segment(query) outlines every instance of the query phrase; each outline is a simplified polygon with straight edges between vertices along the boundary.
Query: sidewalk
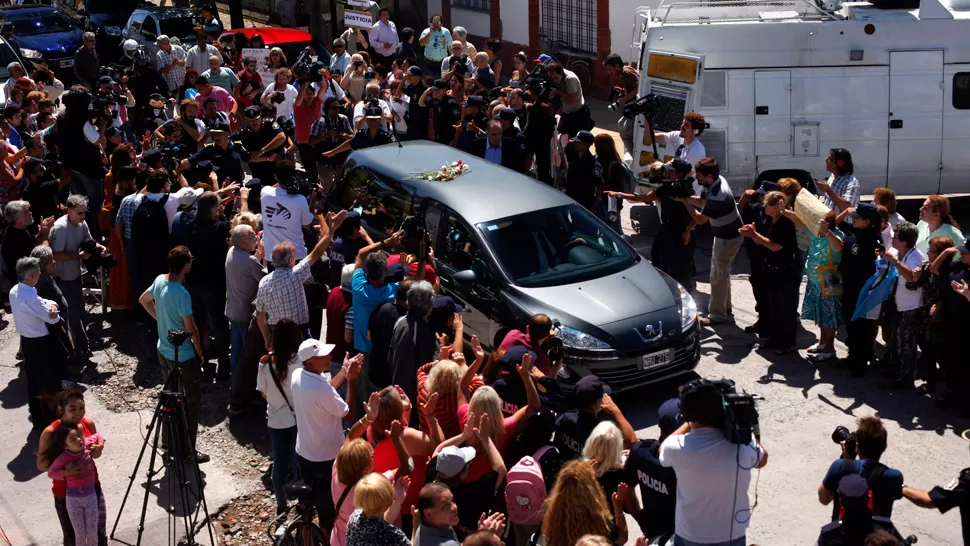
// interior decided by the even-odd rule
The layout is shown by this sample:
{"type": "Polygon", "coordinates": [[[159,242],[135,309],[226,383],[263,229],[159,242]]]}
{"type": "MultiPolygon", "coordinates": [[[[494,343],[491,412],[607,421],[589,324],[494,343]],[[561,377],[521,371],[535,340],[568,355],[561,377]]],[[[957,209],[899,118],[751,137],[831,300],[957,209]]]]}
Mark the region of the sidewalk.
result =
{"type": "MultiPolygon", "coordinates": [[[[0,490],[0,524],[13,545],[60,545],[62,536],[54,509],[50,479],[36,469],[35,455],[39,432],[31,432],[26,403],[26,379],[20,368],[15,366],[16,338],[11,320],[0,332],[0,399],[7,440],[0,445],[0,460],[7,461],[0,473],[0,482],[5,484],[0,490]]],[[[89,393],[85,398],[87,416],[95,420],[98,430],[107,439],[103,456],[96,461],[107,507],[107,529],[110,534],[143,441],[142,436],[151,419],[152,411],[116,413],[108,410],[97,396],[89,393]]],[[[167,519],[164,506],[168,504],[167,475],[159,472],[152,480],[142,544],[155,545],[168,543],[167,519]]],[[[210,463],[201,465],[209,514],[215,514],[228,501],[245,492],[237,489],[237,480],[218,466],[219,453],[214,452],[210,463]]],[[[135,545],[139,515],[144,497],[143,483],[151,451],[147,451],[115,535],[116,540],[135,545]]],[[[205,530],[196,537],[199,544],[210,544],[205,530]]],[[[178,520],[176,540],[181,537],[183,526],[178,520]]]]}

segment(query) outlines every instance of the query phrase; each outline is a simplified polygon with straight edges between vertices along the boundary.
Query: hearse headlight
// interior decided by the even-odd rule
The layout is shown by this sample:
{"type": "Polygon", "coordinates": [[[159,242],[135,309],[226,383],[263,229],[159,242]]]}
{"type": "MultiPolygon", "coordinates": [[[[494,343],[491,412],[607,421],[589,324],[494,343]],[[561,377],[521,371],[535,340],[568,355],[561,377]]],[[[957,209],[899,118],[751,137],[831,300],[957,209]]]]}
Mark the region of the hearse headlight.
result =
{"type": "Polygon", "coordinates": [[[563,340],[563,345],[569,348],[583,350],[612,350],[611,346],[596,337],[567,326],[558,326],[558,336],[563,340]]]}
{"type": "Polygon", "coordinates": [[[682,285],[678,284],[679,304],[682,332],[690,328],[694,323],[698,316],[698,312],[696,302],[686,289],[682,285]]]}

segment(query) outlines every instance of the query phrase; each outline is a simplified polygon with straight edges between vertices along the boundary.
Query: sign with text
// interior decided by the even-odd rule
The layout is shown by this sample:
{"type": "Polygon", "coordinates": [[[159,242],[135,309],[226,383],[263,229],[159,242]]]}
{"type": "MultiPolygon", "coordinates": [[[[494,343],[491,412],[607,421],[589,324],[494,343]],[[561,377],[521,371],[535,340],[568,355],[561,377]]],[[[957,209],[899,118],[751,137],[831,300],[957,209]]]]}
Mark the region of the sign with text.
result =
{"type": "Polygon", "coordinates": [[[345,10],[344,17],[344,25],[348,27],[365,28],[370,29],[373,25],[373,20],[372,15],[368,12],[362,12],[349,10],[345,10]]]}
{"type": "Polygon", "coordinates": [[[371,0],[347,0],[347,5],[355,7],[368,9],[370,8],[371,0]]]}
{"type": "Polygon", "coordinates": [[[258,66],[257,70],[263,81],[264,86],[270,86],[274,81],[274,73],[266,68],[269,62],[269,57],[270,49],[264,48],[244,48],[242,51],[243,58],[248,57],[253,57],[257,60],[258,66]]]}

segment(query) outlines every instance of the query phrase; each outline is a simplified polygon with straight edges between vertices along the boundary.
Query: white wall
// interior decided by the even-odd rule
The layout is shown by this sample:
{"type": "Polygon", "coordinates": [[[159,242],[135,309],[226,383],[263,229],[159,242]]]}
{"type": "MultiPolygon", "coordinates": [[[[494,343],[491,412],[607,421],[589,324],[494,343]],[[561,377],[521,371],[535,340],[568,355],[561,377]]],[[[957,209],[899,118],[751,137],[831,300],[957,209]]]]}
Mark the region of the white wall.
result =
{"type": "MultiPolygon", "coordinates": [[[[440,14],[442,6],[442,0],[426,0],[427,14],[429,20],[430,16],[434,14],[440,14]]],[[[419,36],[421,32],[415,29],[419,36]]],[[[427,21],[424,22],[427,23],[427,21]]]]}
{"type": "MultiPolygon", "coordinates": [[[[490,18],[489,13],[485,12],[452,7],[451,14],[451,20],[453,25],[462,26],[466,29],[469,35],[484,37],[490,37],[490,18]]],[[[441,1],[451,1],[449,0],[438,0],[441,1]]],[[[476,44],[479,49],[481,48],[476,44]]]]}
{"type": "Polygon", "coordinates": [[[528,2],[524,0],[503,0],[501,4],[502,34],[502,39],[506,41],[513,42],[524,45],[529,45],[529,13],[528,2]]]}
{"type": "Polygon", "coordinates": [[[660,4],[660,0],[609,0],[611,40],[611,52],[619,54],[625,62],[640,61],[636,59],[631,59],[631,50],[633,31],[633,26],[635,22],[635,13],[638,7],[645,6],[654,11],[660,4]]]}

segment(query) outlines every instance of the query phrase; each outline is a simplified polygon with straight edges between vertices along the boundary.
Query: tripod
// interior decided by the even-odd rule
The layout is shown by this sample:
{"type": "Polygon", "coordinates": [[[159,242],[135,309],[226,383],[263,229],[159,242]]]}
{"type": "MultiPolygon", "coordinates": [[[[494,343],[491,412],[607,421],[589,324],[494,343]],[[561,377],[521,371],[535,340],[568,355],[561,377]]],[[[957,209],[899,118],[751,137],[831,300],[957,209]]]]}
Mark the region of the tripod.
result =
{"type": "MultiPolygon", "coordinates": [[[[130,476],[129,483],[110,535],[113,539],[146,450],[151,440],[151,453],[146,474],[145,491],[138,524],[137,546],[141,545],[152,478],[167,467],[167,485],[169,504],[166,510],[169,516],[167,545],[196,546],[195,534],[203,525],[207,526],[211,545],[215,546],[213,531],[204,493],[204,485],[194,447],[191,443],[185,416],[184,393],[181,377],[181,367],[177,365],[170,371],[165,382],[134,468],[130,476]],[[159,440],[161,434],[168,443],[168,453],[161,456],[162,466],[155,468],[156,457],[159,452],[159,440]],[[178,519],[182,520],[185,539],[176,543],[175,538],[179,524],[178,519]],[[176,488],[183,515],[177,516],[175,500],[176,488]],[[197,493],[190,488],[189,479],[194,479],[197,486],[197,493]],[[186,473],[185,464],[191,464],[192,469],[186,473]],[[192,500],[198,501],[193,511],[192,500]],[[200,516],[200,506],[203,511],[200,516]]],[[[178,363],[179,346],[188,336],[185,331],[169,331],[169,340],[175,346],[175,362],[178,363]]]]}

